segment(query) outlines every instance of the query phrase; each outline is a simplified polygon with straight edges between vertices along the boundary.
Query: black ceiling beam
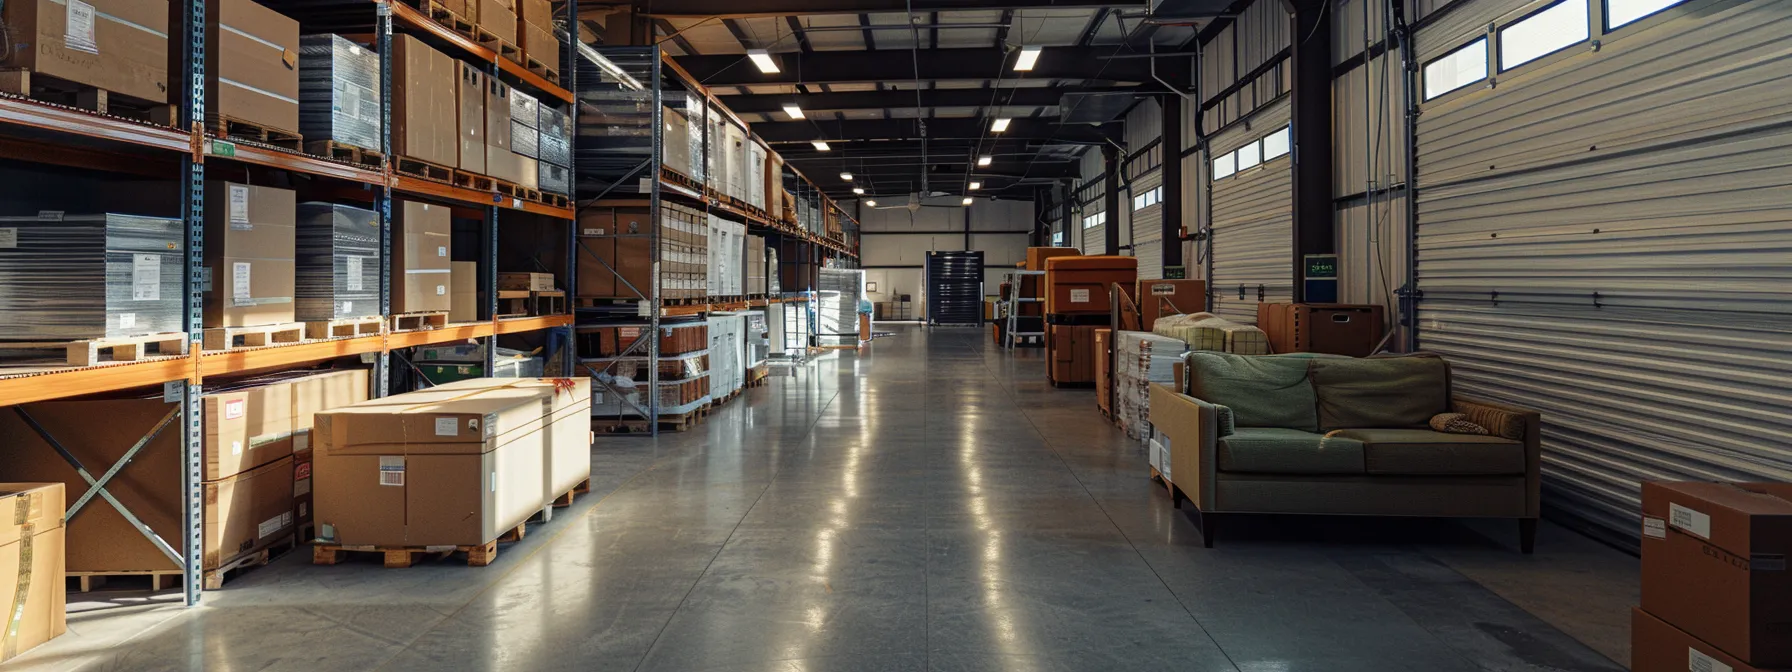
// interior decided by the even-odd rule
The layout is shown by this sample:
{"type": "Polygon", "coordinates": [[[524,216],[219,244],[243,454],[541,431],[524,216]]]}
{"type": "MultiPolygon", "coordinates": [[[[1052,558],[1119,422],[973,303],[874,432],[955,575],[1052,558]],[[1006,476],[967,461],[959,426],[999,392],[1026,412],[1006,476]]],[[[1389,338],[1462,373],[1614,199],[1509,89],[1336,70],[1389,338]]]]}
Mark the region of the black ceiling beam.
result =
{"type": "Polygon", "coordinates": [[[788,25],[792,30],[798,41],[799,47],[803,53],[813,53],[813,49],[808,37],[803,28],[799,19],[795,16],[786,16],[785,18],[788,25]]]}
{"type": "Polygon", "coordinates": [[[644,12],[660,17],[697,18],[716,16],[744,18],[823,14],[890,13],[953,11],[975,11],[1056,8],[1061,9],[1106,7],[1112,5],[1094,0],[653,0],[650,12],[646,12],[648,5],[640,5],[644,12]]]}
{"type": "Polygon", "coordinates": [[[721,102],[737,114],[779,112],[784,105],[794,102],[806,110],[891,109],[926,107],[977,107],[995,104],[1021,107],[1034,106],[1057,106],[1065,93],[1115,93],[1132,92],[1132,88],[1014,88],[993,93],[986,89],[952,89],[922,90],[917,98],[915,90],[893,90],[827,93],[823,94],[756,94],[746,93],[720,96],[721,102]]]}
{"type": "Polygon", "coordinates": [[[1079,47],[1085,47],[1089,46],[1102,25],[1105,21],[1112,10],[1107,7],[1103,7],[1096,12],[1091,18],[1075,44],[1079,47]]]}
{"type": "MultiPolygon", "coordinates": [[[[677,62],[707,87],[773,84],[911,81],[916,78],[916,64],[909,58],[892,58],[889,53],[865,51],[830,51],[807,58],[795,53],[772,53],[782,72],[767,74],[745,63],[742,55],[722,55],[679,57],[677,62]]],[[[1149,59],[1108,59],[1120,50],[1115,47],[1047,47],[1028,78],[1152,82],[1149,59]]],[[[1003,75],[1011,65],[1008,51],[995,48],[962,48],[958,49],[924,49],[917,52],[920,80],[985,79],[1003,75]]],[[[1190,80],[1190,58],[1157,59],[1157,74],[1167,81],[1186,87],[1190,80]]]]}
{"type": "MultiPolygon", "coordinates": [[[[1014,119],[1006,131],[999,134],[988,132],[990,121],[980,118],[925,119],[927,130],[925,137],[932,139],[1036,139],[1094,143],[1118,139],[1122,124],[1112,123],[1097,127],[1084,124],[1070,125],[1057,124],[1055,120],[1014,119]]],[[[923,136],[915,119],[819,120],[762,122],[753,124],[753,131],[768,143],[791,142],[807,142],[818,139],[830,141],[862,141],[896,139],[919,139],[923,136]]]]}
{"type": "Polygon", "coordinates": [[[671,23],[662,19],[656,19],[654,23],[668,35],[672,35],[673,42],[686,54],[695,55],[699,53],[690,42],[683,37],[671,23]]]}
{"type": "Polygon", "coordinates": [[[1003,27],[998,30],[993,46],[997,48],[1001,48],[1005,49],[1007,46],[1007,41],[1013,26],[1014,9],[1004,9],[999,20],[1003,27]]]}
{"type": "Polygon", "coordinates": [[[864,41],[868,50],[877,50],[877,46],[873,31],[870,27],[873,25],[869,18],[869,14],[861,13],[858,16],[864,41]]]}

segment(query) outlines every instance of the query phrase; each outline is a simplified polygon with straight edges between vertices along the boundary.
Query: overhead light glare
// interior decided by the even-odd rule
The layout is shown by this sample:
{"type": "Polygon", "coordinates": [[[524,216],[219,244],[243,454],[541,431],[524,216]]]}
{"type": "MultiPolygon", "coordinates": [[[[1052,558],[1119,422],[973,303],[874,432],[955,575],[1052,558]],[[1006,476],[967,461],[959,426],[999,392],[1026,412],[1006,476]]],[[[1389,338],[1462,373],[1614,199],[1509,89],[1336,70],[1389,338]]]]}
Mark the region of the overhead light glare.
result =
{"type": "Polygon", "coordinates": [[[864,201],[864,202],[867,207],[877,207],[877,202],[873,199],[868,199],[864,201]]]}
{"type": "Polygon", "coordinates": [[[1042,48],[1038,46],[1024,46],[1020,51],[1016,62],[1013,69],[1018,72],[1032,71],[1041,53],[1042,48]]]}
{"type": "Polygon", "coordinates": [[[992,122],[991,131],[997,133],[1004,132],[1008,127],[1012,120],[1011,118],[997,118],[992,122]]]}
{"type": "Polygon", "coordinates": [[[819,151],[828,151],[831,149],[827,142],[823,140],[816,140],[811,142],[815,149],[819,151]]]}
{"type": "Polygon", "coordinates": [[[839,175],[840,179],[850,182],[854,179],[852,173],[843,171],[839,175]]]}
{"type": "Polygon", "coordinates": [[[802,109],[797,104],[785,104],[781,107],[790,119],[797,120],[804,119],[805,115],[802,109]]]}
{"type": "Polygon", "coordinates": [[[765,49],[751,49],[746,53],[750,60],[765,74],[776,74],[780,72],[780,68],[765,49]]]}
{"type": "Polygon", "coordinates": [[[852,192],[856,195],[863,195],[866,191],[862,188],[858,187],[853,187],[852,192]]]}
{"type": "Polygon", "coordinates": [[[983,155],[978,158],[977,163],[978,166],[989,166],[992,161],[992,157],[988,155],[983,155]]]}
{"type": "Polygon", "coordinates": [[[979,190],[982,186],[981,182],[974,181],[969,183],[968,190],[979,190]]]}
{"type": "Polygon", "coordinates": [[[973,201],[972,197],[967,196],[962,199],[962,205],[967,206],[972,205],[973,201]]]}

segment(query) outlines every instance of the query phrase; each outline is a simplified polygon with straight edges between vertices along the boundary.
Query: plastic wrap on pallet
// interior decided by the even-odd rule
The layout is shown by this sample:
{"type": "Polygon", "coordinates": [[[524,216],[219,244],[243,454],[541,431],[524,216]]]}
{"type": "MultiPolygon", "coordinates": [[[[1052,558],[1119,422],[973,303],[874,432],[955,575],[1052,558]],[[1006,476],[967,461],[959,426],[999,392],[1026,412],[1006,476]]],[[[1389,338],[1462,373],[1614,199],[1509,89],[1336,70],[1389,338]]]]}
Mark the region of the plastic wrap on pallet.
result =
{"type": "MultiPolygon", "coordinates": [[[[647,410],[648,400],[643,393],[648,384],[645,378],[637,379],[605,372],[596,375],[597,382],[592,386],[592,417],[639,417],[647,410]]],[[[664,415],[686,413],[695,410],[711,400],[710,381],[707,374],[686,380],[661,382],[658,390],[659,414],[664,415]]]]}
{"type": "Polygon", "coordinates": [[[0,313],[6,325],[1,331],[6,339],[71,340],[181,332],[186,296],[183,288],[185,236],[182,220],[119,214],[69,215],[47,213],[34,217],[0,217],[0,288],[0,313]]]}
{"type": "Polygon", "coordinates": [[[770,212],[770,208],[766,197],[767,187],[766,181],[767,161],[766,149],[755,142],[748,142],[748,170],[747,200],[751,205],[770,212]]]}
{"type": "Polygon", "coordinates": [[[721,150],[727,164],[726,181],[722,191],[729,196],[743,201],[747,199],[748,164],[747,149],[748,142],[745,130],[730,123],[725,123],[721,150]]]}
{"type": "Polygon", "coordinates": [[[712,397],[721,398],[742,389],[745,383],[745,349],[746,316],[742,313],[712,313],[708,318],[710,342],[709,357],[712,397]]]}
{"type": "Polygon", "coordinates": [[[530,158],[539,158],[539,130],[523,125],[522,122],[513,120],[511,127],[511,149],[513,153],[530,158]]]}
{"type": "Polygon", "coordinates": [[[563,112],[550,106],[543,105],[539,107],[541,123],[538,129],[539,159],[544,162],[563,167],[569,166],[571,157],[569,116],[563,112]]]}
{"type": "Polygon", "coordinates": [[[745,225],[710,214],[707,218],[707,290],[711,296],[737,296],[745,293],[742,278],[742,269],[745,246],[745,225]]]}
{"type": "Polygon", "coordinates": [[[1188,345],[1179,339],[1147,332],[1121,331],[1114,338],[1114,357],[1113,382],[1116,401],[1115,414],[1121,426],[1134,439],[1144,439],[1148,418],[1149,384],[1154,383],[1171,383],[1174,379],[1174,366],[1189,349],[1188,345]]]}
{"type": "Polygon", "coordinates": [[[858,343],[858,308],[863,297],[864,270],[821,268],[818,277],[819,307],[816,313],[819,321],[816,333],[832,344],[852,345],[858,343]]]}
{"type": "Polygon", "coordinates": [[[375,151],[381,148],[381,101],[379,56],[372,51],[338,35],[320,34],[301,37],[299,50],[300,90],[300,132],[308,141],[327,140],[375,151]]]}
{"type": "Polygon", "coordinates": [[[1270,354],[1266,334],[1257,327],[1233,322],[1210,313],[1203,312],[1158,318],[1153,325],[1153,333],[1179,339],[1188,344],[1192,350],[1218,351],[1244,355],[1270,354]]]}
{"type": "Polygon", "coordinates": [[[538,186],[541,190],[558,194],[571,196],[570,170],[564,167],[542,162],[537,164],[538,172],[538,186]]]}
{"type": "Polygon", "coordinates": [[[510,98],[510,111],[513,124],[519,124],[528,128],[535,129],[540,128],[540,112],[541,106],[538,99],[513,87],[510,98]]]}
{"type": "Polygon", "coordinates": [[[379,316],[380,266],[379,248],[380,234],[378,218],[373,211],[344,205],[308,201],[297,206],[296,291],[295,319],[302,321],[324,321],[349,318],[379,316]]]}

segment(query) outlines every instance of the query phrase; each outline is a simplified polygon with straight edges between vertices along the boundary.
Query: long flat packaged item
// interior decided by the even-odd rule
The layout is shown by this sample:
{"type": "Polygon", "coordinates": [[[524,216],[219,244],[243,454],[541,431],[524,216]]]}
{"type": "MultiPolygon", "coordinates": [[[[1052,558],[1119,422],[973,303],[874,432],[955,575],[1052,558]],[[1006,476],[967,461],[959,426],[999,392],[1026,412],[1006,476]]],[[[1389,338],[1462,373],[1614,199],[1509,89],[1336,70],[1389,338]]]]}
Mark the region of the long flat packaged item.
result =
{"type": "Polygon", "coordinates": [[[8,339],[76,340],[182,331],[184,304],[184,225],[177,219],[117,214],[86,215],[43,213],[36,216],[0,217],[0,238],[12,243],[0,247],[0,284],[9,290],[0,294],[0,315],[4,315],[8,339]]]}
{"type": "Polygon", "coordinates": [[[457,89],[458,111],[457,141],[459,146],[458,168],[480,174],[486,174],[486,114],[487,76],[471,63],[460,62],[458,66],[457,89]]]}
{"type": "Polygon", "coordinates": [[[299,22],[250,0],[211,0],[206,3],[207,111],[209,116],[226,118],[288,133],[298,133],[300,126],[300,54],[299,22]]]}
{"type": "Polygon", "coordinates": [[[1642,608],[1650,614],[1748,664],[1764,668],[1792,668],[1792,573],[1786,561],[1792,553],[1792,483],[1645,482],[1642,486],[1642,608]]]}
{"type": "Polygon", "coordinates": [[[153,103],[167,103],[173,87],[169,80],[169,3],[165,0],[11,0],[4,3],[0,19],[6,30],[10,47],[0,57],[0,68],[29,70],[32,76],[46,76],[153,103]]]}
{"type": "Polygon", "coordinates": [[[66,489],[63,483],[47,483],[0,483],[0,603],[6,610],[4,620],[0,620],[0,663],[12,658],[67,632],[64,553],[66,489]]]}
{"type": "Polygon", "coordinates": [[[319,538],[330,544],[395,548],[473,546],[492,542],[539,511],[556,496],[547,485],[570,465],[555,462],[563,441],[579,445],[588,465],[590,387],[584,379],[509,379],[497,384],[470,381],[370,401],[317,415],[313,455],[314,493],[319,538]]]}

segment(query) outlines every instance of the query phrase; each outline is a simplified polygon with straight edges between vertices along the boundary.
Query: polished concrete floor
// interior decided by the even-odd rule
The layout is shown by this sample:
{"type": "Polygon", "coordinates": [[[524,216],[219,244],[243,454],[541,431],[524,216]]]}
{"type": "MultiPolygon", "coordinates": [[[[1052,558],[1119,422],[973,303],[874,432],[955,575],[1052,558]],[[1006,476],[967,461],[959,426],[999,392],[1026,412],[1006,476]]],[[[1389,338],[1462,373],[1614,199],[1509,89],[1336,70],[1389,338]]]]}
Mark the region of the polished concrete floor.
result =
{"type": "Polygon", "coordinates": [[[1219,547],[1204,550],[1191,523],[1146,476],[1144,452],[1099,417],[1090,391],[1053,389],[1044,382],[1040,352],[1001,353],[978,330],[897,328],[863,352],[832,353],[748,393],[691,432],[650,439],[601,437],[593,450],[595,491],[480,569],[447,562],[394,571],[367,564],[312,567],[303,552],[244,575],[191,611],[172,605],[173,597],[111,592],[72,597],[71,634],[0,669],[221,670],[1057,670],[1296,671],[1619,670],[1627,659],[1627,606],[1636,602],[1636,560],[1547,524],[1535,557],[1515,552],[1515,524],[1280,518],[1245,519],[1229,525],[1219,547]]]}

